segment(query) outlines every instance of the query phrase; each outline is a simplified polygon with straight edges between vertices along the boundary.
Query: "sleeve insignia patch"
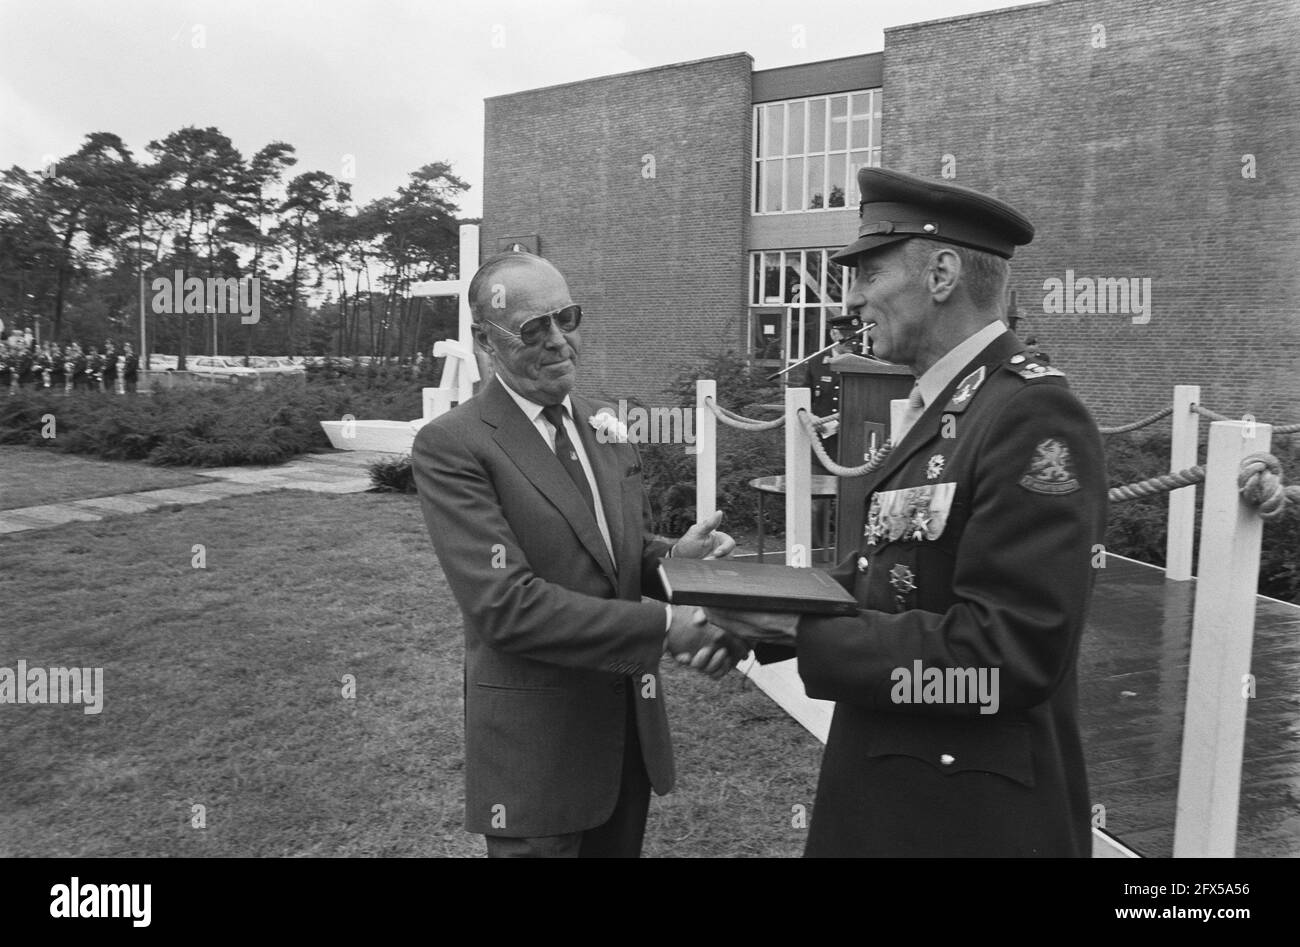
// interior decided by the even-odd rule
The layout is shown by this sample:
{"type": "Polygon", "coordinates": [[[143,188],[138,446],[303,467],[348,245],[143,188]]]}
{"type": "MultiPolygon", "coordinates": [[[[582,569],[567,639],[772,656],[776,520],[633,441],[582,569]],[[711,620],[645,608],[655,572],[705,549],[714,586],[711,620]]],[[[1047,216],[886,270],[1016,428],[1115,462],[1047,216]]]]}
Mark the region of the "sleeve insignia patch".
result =
{"type": "Polygon", "coordinates": [[[1018,485],[1031,492],[1052,496],[1069,494],[1080,489],[1080,485],[1074,473],[1070,449],[1063,441],[1049,437],[1038,444],[1028,470],[1020,480],[1018,485]]]}

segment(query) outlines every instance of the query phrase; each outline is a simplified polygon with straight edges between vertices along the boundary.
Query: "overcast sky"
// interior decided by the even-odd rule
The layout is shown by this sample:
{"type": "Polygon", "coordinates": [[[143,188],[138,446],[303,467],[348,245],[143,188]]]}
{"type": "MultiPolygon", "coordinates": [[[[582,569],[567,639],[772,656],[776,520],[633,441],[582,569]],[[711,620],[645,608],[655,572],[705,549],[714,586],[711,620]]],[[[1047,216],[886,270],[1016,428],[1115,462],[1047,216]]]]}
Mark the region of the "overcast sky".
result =
{"type": "Polygon", "coordinates": [[[148,142],[187,125],[218,127],[246,157],[274,139],[295,145],[300,161],[289,174],[318,169],[344,177],[346,156],[353,156],[353,195],[360,203],[393,192],[420,165],[444,159],[472,186],[461,203],[464,216],[479,216],[482,206],[484,97],[723,54],[749,52],[759,70],[882,50],[884,27],[1018,5],[1016,0],[909,0],[892,4],[860,0],[484,0],[87,0],[0,0],[0,167],[41,168],[45,156],[71,153],[91,131],[117,132],[141,159],[148,142]]]}

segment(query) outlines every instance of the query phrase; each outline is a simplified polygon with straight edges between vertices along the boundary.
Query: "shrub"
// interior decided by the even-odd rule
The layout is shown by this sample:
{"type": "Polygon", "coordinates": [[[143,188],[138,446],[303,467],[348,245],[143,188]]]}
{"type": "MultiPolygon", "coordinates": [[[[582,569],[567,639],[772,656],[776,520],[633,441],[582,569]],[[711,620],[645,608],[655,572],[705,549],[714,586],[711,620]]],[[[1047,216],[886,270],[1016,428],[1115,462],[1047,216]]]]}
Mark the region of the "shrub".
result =
{"type": "Polygon", "coordinates": [[[249,388],[178,388],[130,398],[97,392],[61,392],[29,389],[0,399],[0,443],[24,444],[108,459],[144,459],[159,465],[213,466],[280,463],[302,453],[330,445],[318,422],[350,414],[359,418],[407,420],[421,415],[421,383],[394,371],[378,371],[367,377],[337,378],[329,382],[273,379],[261,390],[249,388]],[[46,415],[55,417],[55,438],[42,437],[46,415]]]}
{"type": "Polygon", "coordinates": [[[381,459],[369,464],[369,472],[374,491],[382,492],[392,492],[414,494],[418,492],[413,476],[412,462],[409,455],[403,455],[398,457],[381,459]]]}
{"type": "MultiPolygon", "coordinates": [[[[719,422],[717,429],[717,506],[727,514],[723,528],[738,532],[754,523],[758,506],[758,493],[748,486],[750,479],[784,472],[783,429],[759,432],[741,431],[719,422]]],[[[705,358],[693,367],[683,370],[665,390],[667,405],[695,409],[697,379],[712,378],[717,382],[718,403],[747,417],[766,419],[777,416],[773,412],[756,406],[783,401],[783,386],[766,381],[763,370],[748,366],[743,358],[729,352],[705,358]]],[[[695,455],[674,444],[648,444],[640,446],[644,479],[651,499],[653,530],[664,535],[678,536],[697,520],[695,501],[696,477],[695,455]]],[[[767,503],[765,511],[765,529],[775,534],[784,530],[784,506],[780,503],[767,503]]]]}

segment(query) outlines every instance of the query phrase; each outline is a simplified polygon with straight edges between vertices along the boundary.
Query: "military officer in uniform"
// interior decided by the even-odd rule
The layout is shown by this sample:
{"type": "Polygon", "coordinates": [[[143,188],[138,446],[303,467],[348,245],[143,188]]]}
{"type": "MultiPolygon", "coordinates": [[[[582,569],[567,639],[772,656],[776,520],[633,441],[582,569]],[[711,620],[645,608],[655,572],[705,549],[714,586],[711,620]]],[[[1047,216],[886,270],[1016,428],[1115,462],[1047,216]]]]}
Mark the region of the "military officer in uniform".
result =
{"type": "MultiPolygon", "coordinates": [[[[857,354],[858,331],[862,328],[862,320],[855,315],[844,313],[828,317],[828,332],[835,347],[811,359],[806,367],[802,386],[810,389],[811,411],[817,418],[824,418],[839,412],[840,380],[833,370],[832,364],[835,359],[845,354],[857,354]]],[[[838,460],[838,422],[829,422],[821,428],[822,443],[828,455],[834,460],[838,460]]],[[[827,472],[814,453],[814,473],[823,474],[827,472]]]]}
{"type": "Polygon", "coordinates": [[[1009,258],[1035,233],[1029,221],[1008,204],[974,191],[880,168],[863,168],[859,238],[833,258],[856,269],[846,308],[871,324],[875,355],[911,367],[917,377],[904,422],[885,461],[869,478],[860,549],[841,563],[834,574],[860,605],[854,618],[710,611],[711,620],[766,649],[794,646],[808,696],[836,701],[806,847],[808,856],[1089,856],[1090,802],[1078,721],[1076,661],[1105,524],[1107,492],[1102,445],[1096,424],[1057,370],[1035,360],[1002,321],[1009,258]]]}

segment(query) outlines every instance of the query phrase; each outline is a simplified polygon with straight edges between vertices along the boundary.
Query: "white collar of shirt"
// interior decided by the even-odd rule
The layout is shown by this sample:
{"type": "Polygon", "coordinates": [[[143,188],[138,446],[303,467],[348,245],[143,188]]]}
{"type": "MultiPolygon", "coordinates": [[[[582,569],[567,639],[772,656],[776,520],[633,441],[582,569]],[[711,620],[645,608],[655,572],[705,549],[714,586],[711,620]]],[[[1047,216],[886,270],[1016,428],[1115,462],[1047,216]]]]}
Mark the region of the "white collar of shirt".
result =
{"type": "Polygon", "coordinates": [[[923,374],[917,382],[926,408],[932,404],[963,368],[1008,328],[1001,320],[995,320],[960,343],[943,356],[923,374]]]}
{"type": "MultiPolygon", "coordinates": [[[[544,406],[524,397],[512,389],[497,373],[496,378],[528,418],[530,422],[536,425],[544,410],[544,406]]],[[[566,395],[561,403],[569,417],[573,418],[573,410],[570,396],[566,395]]]]}

